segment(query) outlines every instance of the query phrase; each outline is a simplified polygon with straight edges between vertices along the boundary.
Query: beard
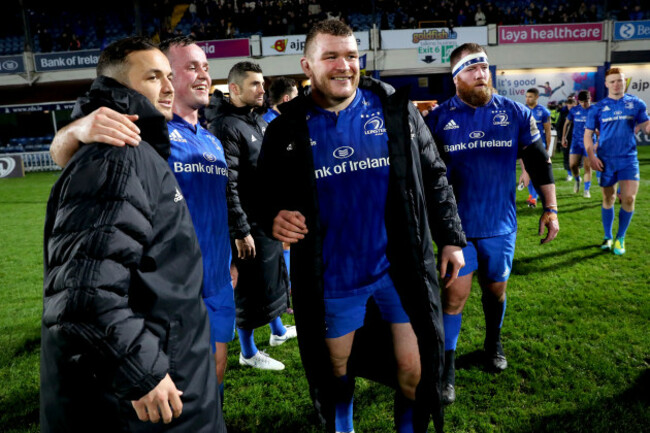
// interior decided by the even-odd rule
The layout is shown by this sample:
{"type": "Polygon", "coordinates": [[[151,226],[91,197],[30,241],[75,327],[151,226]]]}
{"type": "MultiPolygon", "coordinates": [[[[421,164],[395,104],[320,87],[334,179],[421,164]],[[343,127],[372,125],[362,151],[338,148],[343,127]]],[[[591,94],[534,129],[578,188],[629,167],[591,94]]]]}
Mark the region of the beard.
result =
{"type": "Polygon", "coordinates": [[[492,96],[492,87],[491,78],[487,81],[487,86],[478,88],[467,84],[459,80],[457,83],[457,93],[461,100],[474,107],[479,107],[487,104],[492,96]]]}

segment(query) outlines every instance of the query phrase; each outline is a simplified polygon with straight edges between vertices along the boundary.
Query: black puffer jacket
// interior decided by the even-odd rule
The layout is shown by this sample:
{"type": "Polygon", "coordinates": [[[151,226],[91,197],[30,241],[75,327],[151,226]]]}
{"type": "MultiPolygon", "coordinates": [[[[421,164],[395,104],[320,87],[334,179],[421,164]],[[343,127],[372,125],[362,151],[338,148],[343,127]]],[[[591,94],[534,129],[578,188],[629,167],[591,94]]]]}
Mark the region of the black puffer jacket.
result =
{"type": "Polygon", "coordinates": [[[44,242],[44,297],[41,358],[41,432],[225,432],[219,401],[214,362],[210,348],[207,312],[201,298],[202,262],[198,243],[186,204],[166,160],[170,151],[166,121],[146,98],[109,78],[99,77],[94,82],[89,93],[78,101],[74,114],[79,117],[105,105],[122,113],[137,114],[143,142],[137,147],[119,148],[95,143],[81,148],[71,160],[52,189],[47,208],[44,242]],[[167,425],[139,421],[131,404],[154,388],[167,373],[183,393],[183,415],[167,425]]]}
{"type": "Polygon", "coordinates": [[[230,103],[222,103],[216,118],[210,125],[210,130],[221,142],[224,147],[229,176],[227,194],[230,232],[233,239],[241,239],[252,234],[255,244],[257,256],[253,259],[241,260],[237,258],[237,250],[233,243],[233,260],[239,272],[235,294],[237,321],[237,327],[245,329],[253,329],[268,323],[282,313],[288,305],[288,276],[284,262],[282,246],[280,242],[267,236],[258,224],[259,207],[259,186],[257,176],[257,162],[267,124],[261,116],[247,107],[236,107],[230,103]]]}
{"type": "MultiPolygon", "coordinates": [[[[390,160],[389,190],[386,204],[387,256],[391,266],[389,271],[418,339],[422,370],[422,378],[416,392],[415,424],[417,432],[424,432],[432,414],[437,430],[442,430],[441,382],[444,353],[442,314],[432,241],[432,236],[440,249],[446,245],[466,246],[452,190],[445,176],[446,168],[439,156],[432,137],[422,119],[403,92],[395,93],[392,88],[376,80],[362,78],[360,87],[371,89],[382,101],[387,132],[390,160]]],[[[305,239],[293,244],[291,250],[291,271],[292,294],[300,351],[315,406],[328,425],[328,431],[334,431],[333,375],[325,341],[322,242],[312,153],[306,116],[311,97],[299,97],[281,106],[282,115],[269,125],[258,164],[264,211],[262,221],[266,230],[270,232],[273,219],[280,210],[298,210],[305,216],[309,232],[305,239]]],[[[389,326],[380,320],[376,307],[370,305],[364,326],[357,331],[348,368],[349,374],[366,377],[397,388],[395,360],[389,326]]]]}

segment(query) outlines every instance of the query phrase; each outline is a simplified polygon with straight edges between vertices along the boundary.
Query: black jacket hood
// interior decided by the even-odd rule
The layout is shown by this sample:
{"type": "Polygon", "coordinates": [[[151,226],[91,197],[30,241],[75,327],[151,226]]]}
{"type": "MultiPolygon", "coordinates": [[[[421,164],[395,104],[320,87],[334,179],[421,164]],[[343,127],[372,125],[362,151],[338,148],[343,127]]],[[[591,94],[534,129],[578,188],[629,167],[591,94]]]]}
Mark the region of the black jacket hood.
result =
{"type": "Polygon", "coordinates": [[[141,131],[140,135],[144,141],[148,142],[166,160],[170,154],[170,145],[166,118],[153,105],[146,97],[136,91],[125,86],[114,79],[104,76],[99,76],[93,82],[89,91],[83,96],[78,98],[72,113],[72,118],[76,120],[89,114],[101,107],[107,107],[123,114],[136,114],[140,117],[135,123],[141,131]]]}

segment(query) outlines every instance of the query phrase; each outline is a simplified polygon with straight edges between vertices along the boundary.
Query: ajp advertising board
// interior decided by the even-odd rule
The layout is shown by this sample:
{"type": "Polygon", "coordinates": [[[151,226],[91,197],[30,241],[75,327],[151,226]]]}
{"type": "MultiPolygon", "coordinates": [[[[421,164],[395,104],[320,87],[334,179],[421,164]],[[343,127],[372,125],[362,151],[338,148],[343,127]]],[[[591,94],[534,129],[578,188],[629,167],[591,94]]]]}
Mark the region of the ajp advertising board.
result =
{"type": "MultiPolygon", "coordinates": [[[[262,37],[261,40],[263,56],[290,55],[301,55],[303,54],[306,35],[288,35],[284,36],[262,37]]],[[[360,32],[355,32],[354,34],[357,40],[358,48],[359,51],[366,51],[370,49],[370,45],[369,32],[365,31],[360,32]]]]}
{"type": "Polygon", "coordinates": [[[498,44],[544,43],[573,42],[598,41],[603,40],[603,23],[569,23],[565,24],[522,25],[518,26],[499,26],[498,31],[499,39],[498,44]]]}
{"type": "Polygon", "coordinates": [[[614,22],[614,29],[613,40],[617,41],[645,39],[650,39],[650,20],[644,21],[630,21],[614,22]]]}

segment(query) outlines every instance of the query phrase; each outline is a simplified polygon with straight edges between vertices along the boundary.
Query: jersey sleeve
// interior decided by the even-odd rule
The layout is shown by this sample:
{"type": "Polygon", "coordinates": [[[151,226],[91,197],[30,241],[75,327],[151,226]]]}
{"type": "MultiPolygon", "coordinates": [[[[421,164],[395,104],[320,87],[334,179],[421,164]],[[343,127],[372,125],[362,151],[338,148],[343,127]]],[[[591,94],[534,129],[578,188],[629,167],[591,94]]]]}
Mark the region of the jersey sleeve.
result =
{"type": "Polygon", "coordinates": [[[542,113],[542,117],[541,119],[542,123],[546,123],[550,121],[550,111],[544,107],[541,108],[543,108],[542,113]]]}
{"type": "Polygon", "coordinates": [[[635,124],[641,124],[649,120],[650,120],[647,113],[647,106],[645,102],[639,99],[638,98],[638,103],[639,107],[637,113],[635,117],[635,124]]]}
{"type": "Polygon", "coordinates": [[[594,130],[598,129],[598,115],[601,109],[597,106],[595,106],[594,109],[588,111],[588,113],[587,120],[585,125],[585,129],[594,130]]]}
{"type": "Polygon", "coordinates": [[[521,105],[517,105],[514,112],[518,118],[517,120],[519,125],[519,132],[518,143],[520,148],[523,148],[542,138],[536,123],[536,121],[531,111],[527,108],[521,105]]]}
{"type": "Polygon", "coordinates": [[[568,114],[566,118],[566,120],[570,121],[574,121],[574,111],[575,110],[571,109],[568,114]]]}

